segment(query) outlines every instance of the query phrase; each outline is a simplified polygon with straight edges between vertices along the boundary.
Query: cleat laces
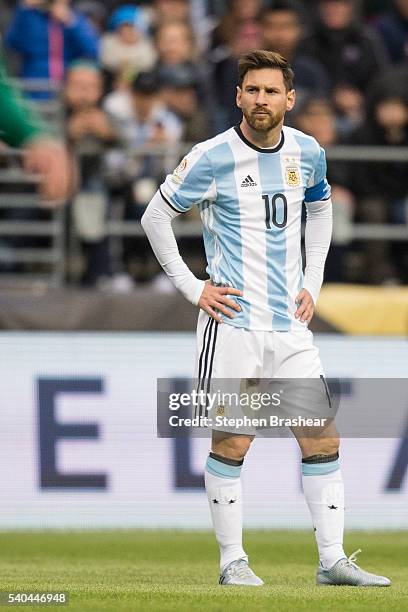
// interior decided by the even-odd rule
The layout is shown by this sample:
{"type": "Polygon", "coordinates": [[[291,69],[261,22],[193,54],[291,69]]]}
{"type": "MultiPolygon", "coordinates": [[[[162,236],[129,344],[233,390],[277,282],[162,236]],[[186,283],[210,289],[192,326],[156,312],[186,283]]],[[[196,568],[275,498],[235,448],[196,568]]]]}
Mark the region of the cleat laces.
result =
{"type": "Polygon", "coordinates": [[[233,565],[230,569],[230,573],[237,577],[241,579],[243,579],[249,576],[251,576],[252,578],[253,573],[244,559],[241,559],[233,565]]]}
{"type": "Polygon", "coordinates": [[[363,551],[360,549],[358,549],[350,555],[347,559],[347,563],[356,569],[360,569],[358,565],[356,563],[357,559],[357,555],[363,551]]]}

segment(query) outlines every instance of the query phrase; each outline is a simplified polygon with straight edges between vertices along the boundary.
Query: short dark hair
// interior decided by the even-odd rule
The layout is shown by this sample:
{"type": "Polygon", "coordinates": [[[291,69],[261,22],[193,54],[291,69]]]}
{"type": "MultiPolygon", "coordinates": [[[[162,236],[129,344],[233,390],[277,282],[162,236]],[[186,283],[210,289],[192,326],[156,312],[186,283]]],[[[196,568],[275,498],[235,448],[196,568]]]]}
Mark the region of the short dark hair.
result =
{"type": "Polygon", "coordinates": [[[300,22],[303,23],[306,16],[304,7],[296,0],[275,0],[274,2],[268,3],[261,9],[259,16],[259,21],[262,21],[263,17],[271,13],[282,12],[287,12],[295,14],[300,22]]]}
{"type": "Polygon", "coordinates": [[[138,73],[131,83],[131,89],[133,93],[139,93],[149,95],[151,95],[159,91],[160,85],[158,78],[157,72],[154,70],[150,71],[143,71],[138,73]]]}
{"type": "Polygon", "coordinates": [[[294,73],[288,61],[283,56],[276,52],[264,50],[254,50],[246,53],[240,56],[238,63],[238,84],[241,88],[247,71],[268,68],[279,70],[282,72],[286,90],[289,91],[293,89],[293,85],[294,73]]]}

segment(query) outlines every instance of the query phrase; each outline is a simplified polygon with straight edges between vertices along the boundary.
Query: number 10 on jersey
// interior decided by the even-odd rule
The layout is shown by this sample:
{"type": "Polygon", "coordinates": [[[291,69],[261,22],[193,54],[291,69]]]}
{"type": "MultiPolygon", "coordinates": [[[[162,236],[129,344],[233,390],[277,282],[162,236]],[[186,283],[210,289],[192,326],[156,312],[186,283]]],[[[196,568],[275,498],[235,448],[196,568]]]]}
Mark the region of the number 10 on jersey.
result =
{"type": "Polygon", "coordinates": [[[287,221],[287,200],[284,194],[280,193],[272,195],[272,199],[268,194],[263,194],[262,196],[265,206],[265,217],[267,229],[272,229],[272,225],[278,228],[282,228],[286,227],[287,221]]]}

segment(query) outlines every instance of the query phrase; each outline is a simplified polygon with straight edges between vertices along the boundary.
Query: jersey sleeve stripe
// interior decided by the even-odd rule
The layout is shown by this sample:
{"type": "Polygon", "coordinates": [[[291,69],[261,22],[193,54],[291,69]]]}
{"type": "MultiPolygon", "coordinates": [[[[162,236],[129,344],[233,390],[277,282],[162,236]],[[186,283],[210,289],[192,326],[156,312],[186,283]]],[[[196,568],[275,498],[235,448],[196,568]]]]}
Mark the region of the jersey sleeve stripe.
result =
{"type": "Polygon", "coordinates": [[[184,214],[184,213],[188,211],[178,209],[170,203],[170,202],[164,195],[161,189],[161,187],[159,187],[159,191],[161,196],[167,205],[173,210],[178,213],[184,214]]]}

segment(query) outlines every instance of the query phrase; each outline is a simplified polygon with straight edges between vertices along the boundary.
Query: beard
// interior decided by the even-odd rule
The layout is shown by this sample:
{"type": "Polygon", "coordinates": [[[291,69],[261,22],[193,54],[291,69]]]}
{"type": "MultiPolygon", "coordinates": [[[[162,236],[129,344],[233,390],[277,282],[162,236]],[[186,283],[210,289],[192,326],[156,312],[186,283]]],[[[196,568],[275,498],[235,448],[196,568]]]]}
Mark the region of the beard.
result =
{"type": "Polygon", "coordinates": [[[263,109],[256,109],[250,112],[244,110],[242,111],[245,118],[248,124],[254,131],[259,132],[268,132],[278,126],[282,120],[284,116],[284,112],[277,113],[273,113],[267,110],[263,109]],[[266,113],[262,115],[256,113],[256,111],[266,113]]]}

